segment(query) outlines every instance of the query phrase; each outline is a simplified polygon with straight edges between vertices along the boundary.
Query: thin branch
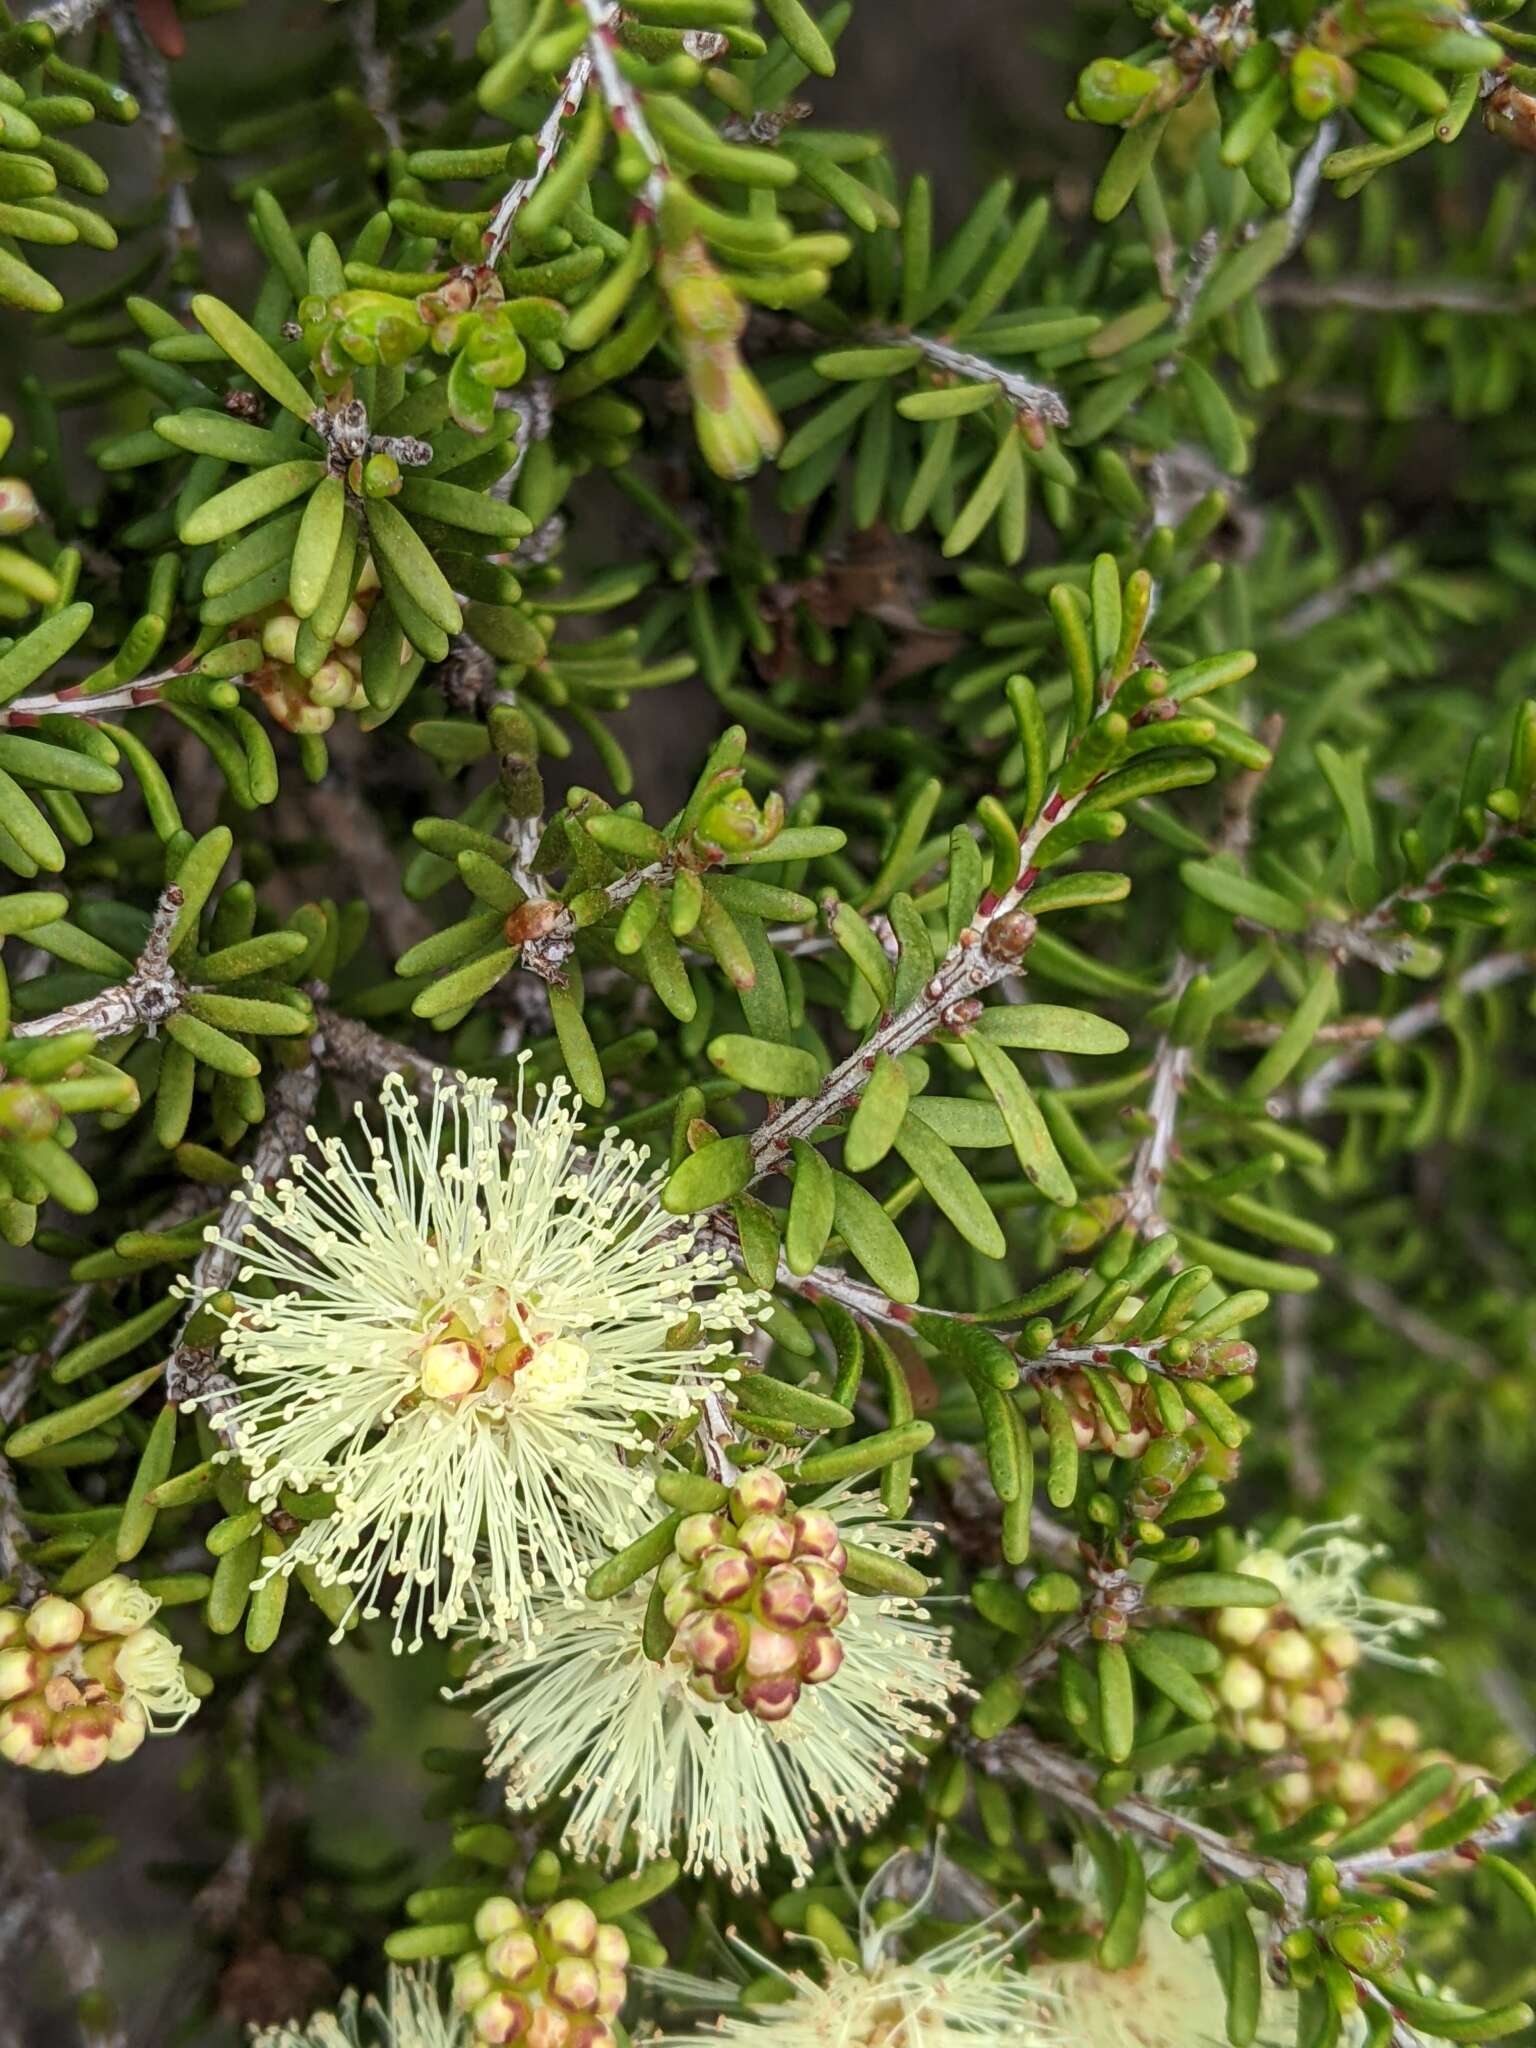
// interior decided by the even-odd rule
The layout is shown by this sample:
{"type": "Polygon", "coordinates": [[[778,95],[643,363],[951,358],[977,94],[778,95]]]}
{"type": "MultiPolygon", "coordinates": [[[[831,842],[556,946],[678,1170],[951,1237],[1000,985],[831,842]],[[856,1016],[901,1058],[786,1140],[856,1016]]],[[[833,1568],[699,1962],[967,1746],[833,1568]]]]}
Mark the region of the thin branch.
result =
{"type": "Polygon", "coordinates": [[[1092,1762],[1075,1758],[1047,1743],[1029,1729],[1018,1725],[972,1747],[973,1758],[989,1776],[1022,1781],[1097,1825],[1117,1825],[1171,1849],[1187,1838],[1193,1842],[1207,1871],[1227,1882],[1263,1881],[1274,1885],[1297,1920],[1305,1913],[1306,1879],[1298,1868],[1252,1851],[1209,1827],[1133,1794],[1105,1809],[1096,1795],[1101,1772],[1092,1762]]]}
{"type": "Polygon", "coordinates": [[[641,190],[641,203],[653,215],[658,211],[670,170],[653,136],[638,97],[618,66],[615,52],[618,8],[604,0],[576,0],[589,20],[588,51],[616,133],[631,135],[650,168],[641,190]]]}
{"type": "Polygon", "coordinates": [[[1381,1031],[1372,1038],[1362,1038],[1318,1067],[1300,1086],[1289,1106],[1289,1113],[1303,1120],[1323,1113],[1333,1091],[1364,1063],[1377,1039],[1396,1044],[1410,1042],[1442,1022],[1448,995],[1474,995],[1536,971],[1536,950],[1499,952],[1485,957],[1452,981],[1448,988],[1403,1009],[1384,1022],[1381,1031]]]}
{"type": "Polygon", "coordinates": [[[15,1022],[12,1035],[20,1038],[57,1037],[78,1030],[92,1031],[99,1039],[109,1039],[142,1027],[153,1034],[159,1024],[179,1010],[187,992],[170,965],[171,939],[185,897],[180,887],[172,882],[161,893],[144,947],[128,980],[44,1017],[15,1022]]]}
{"type": "Polygon", "coordinates": [[[1385,315],[1445,311],[1483,316],[1520,316],[1536,307],[1536,288],[1512,291],[1497,290],[1472,280],[1430,278],[1410,280],[1347,276],[1333,279],[1273,278],[1261,287],[1261,297],[1270,304],[1317,311],[1340,307],[1367,313],[1385,315]]]}
{"type": "Polygon", "coordinates": [[[1412,566],[1413,554],[1408,547],[1399,544],[1370,557],[1341,577],[1331,580],[1327,586],[1263,631],[1266,641],[1288,641],[1299,637],[1347,610],[1357,599],[1390,587],[1412,566]]]}
{"type": "MultiPolygon", "coordinates": [[[[103,713],[139,709],[162,700],[166,685],[185,677],[192,670],[191,657],[158,673],[88,694],[79,684],[16,699],[0,708],[0,728],[27,728],[43,717],[61,715],[94,719],[103,713]]],[[[249,679],[242,675],[220,679],[241,686],[249,679]]]]}
{"type": "Polygon", "coordinates": [[[1422,881],[1397,887],[1362,917],[1345,920],[1316,918],[1303,938],[1304,945],[1331,953],[1340,963],[1353,956],[1388,974],[1396,974],[1412,955],[1412,941],[1400,931],[1399,916],[1403,906],[1412,903],[1430,903],[1443,894],[1458,870],[1482,868],[1495,859],[1504,841],[1515,834],[1519,828],[1492,814],[1485,821],[1483,834],[1477,846],[1454,849],[1428,871],[1422,881]]]}
{"type": "Polygon", "coordinates": [[[1405,1304],[1392,1288],[1341,1263],[1321,1262],[1320,1269],[1332,1285],[1362,1307],[1373,1319],[1403,1338],[1423,1355],[1445,1364],[1456,1366],[1475,1380],[1488,1381],[1497,1375],[1497,1361],[1476,1341],[1449,1330],[1405,1304]]]}
{"type": "Polygon", "coordinates": [[[558,153],[565,135],[564,122],[579,111],[594,67],[589,45],[578,53],[537,135],[535,164],[527,175],[514,181],[502,199],[483,239],[483,264],[494,267],[500,259],[515,228],[516,219],[546,177],[558,153]]]}
{"type": "Polygon", "coordinates": [[[1308,1339],[1308,1297],[1298,1293],[1282,1293],[1275,1304],[1279,1329],[1278,1355],[1281,1373],[1281,1395],[1286,1422],[1292,1483],[1300,1500],[1314,1502],[1321,1498],[1326,1483],[1310,1411],[1310,1388],[1314,1359],[1308,1339]]]}
{"type": "Polygon", "coordinates": [[[1328,115],[1320,122],[1308,147],[1296,165],[1292,181],[1292,197],[1287,211],[1288,251],[1294,251],[1302,241],[1322,188],[1322,173],[1324,162],[1333,150],[1339,134],[1339,122],[1336,116],[1328,115]]]}
{"type": "Polygon", "coordinates": [[[395,104],[393,64],[377,43],[377,0],[355,0],[345,16],[363,88],[364,102],[378,123],[392,150],[402,147],[402,130],[395,104]]]}
{"type": "MultiPolygon", "coordinates": [[[[180,1325],[166,1368],[166,1400],[182,1404],[202,1398],[204,1414],[228,1449],[235,1449],[229,1415],[233,1384],[220,1369],[215,1350],[186,1343],[187,1323],[202,1303],[228,1286],[238,1264],[238,1246],[249,1219],[249,1205],[242,1199],[228,1203],[209,1241],[195,1263],[187,1286],[191,1304],[180,1325]]],[[[319,1063],[312,1044],[311,1057],[303,1066],[282,1071],[269,1094],[267,1112],[247,1170],[248,1180],[264,1186],[276,1181],[303,1147],[319,1084],[319,1063]]]]}
{"type": "Polygon", "coordinates": [[[920,349],[929,365],[949,375],[995,385],[1015,410],[1061,428],[1070,423],[1070,412],[1059,392],[1049,386],[1035,382],[984,358],[934,337],[903,330],[883,331],[880,339],[895,340],[920,349]]]}

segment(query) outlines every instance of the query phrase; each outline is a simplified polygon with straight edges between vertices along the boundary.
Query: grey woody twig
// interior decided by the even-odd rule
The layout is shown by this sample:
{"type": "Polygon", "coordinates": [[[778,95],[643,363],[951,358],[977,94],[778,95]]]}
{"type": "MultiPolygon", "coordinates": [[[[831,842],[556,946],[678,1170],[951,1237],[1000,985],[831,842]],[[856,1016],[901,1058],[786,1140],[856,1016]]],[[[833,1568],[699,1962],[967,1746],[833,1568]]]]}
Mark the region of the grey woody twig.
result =
{"type": "Polygon", "coordinates": [[[100,1039],[109,1039],[142,1027],[153,1034],[157,1026],[179,1010],[186,992],[170,963],[171,941],[185,896],[174,882],[161,892],[145,944],[128,980],[44,1017],[16,1022],[12,1028],[15,1037],[58,1037],[77,1030],[91,1031],[100,1039]]]}
{"type": "MultiPolygon", "coordinates": [[[[195,1264],[188,1284],[190,1307],[179,1328],[167,1365],[165,1383],[166,1399],[180,1404],[202,1398],[209,1424],[231,1450],[234,1446],[227,1412],[232,1384],[218,1366],[216,1351],[186,1342],[186,1325],[199,1305],[226,1288],[238,1264],[238,1247],[249,1216],[245,1200],[234,1199],[227,1206],[195,1264]]],[[[283,1071],[268,1096],[268,1110],[247,1170],[250,1180],[259,1184],[275,1181],[304,1146],[308,1122],[318,1093],[319,1065],[312,1045],[310,1058],[303,1066],[283,1071]]]]}

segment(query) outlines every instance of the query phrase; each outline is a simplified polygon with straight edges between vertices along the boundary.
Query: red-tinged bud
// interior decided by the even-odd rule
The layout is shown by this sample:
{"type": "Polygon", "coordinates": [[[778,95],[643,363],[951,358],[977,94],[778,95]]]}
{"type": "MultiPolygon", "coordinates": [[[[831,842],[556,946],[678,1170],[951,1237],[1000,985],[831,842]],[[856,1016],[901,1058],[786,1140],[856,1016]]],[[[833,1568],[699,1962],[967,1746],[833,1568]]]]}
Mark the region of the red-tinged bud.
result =
{"type": "Polygon", "coordinates": [[[530,2015],[529,2007],[523,1999],[508,1991],[494,1991],[475,2006],[472,2017],[476,2037],[480,2042],[499,2045],[519,2041],[525,2033],[530,2015]]]}
{"type": "Polygon", "coordinates": [[[13,477],[0,478],[0,535],[9,536],[26,531],[35,524],[40,515],[37,500],[26,480],[13,477]]]}
{"type": "Polygon", "coordinates": [[[30,1700],[0,1709],[0,1756],[17,1766],[36,1767],[49,1748],[51,1717],[40,1701],[30,1700]]]}
{"type": "Polygon", "coordinates": [[[750,1594],[758,1575],[752,1560],[739,1551],[721,1547],[708,1553],[698,1565],[693,1576],[693,1584],[703,1599],[714,1606],[735,1605],[750,1594]]]}
{"type": "Polygon", "coordinates": [[[566,2048],[617,2048],[617,2037],[603,2018],[584,2018],[574,2023],[567,2037],[566,2048]]]}
{"type": "Polygon", "coordinates": [[[706,1552],[720,1545],[726,1525],[719,1516],[711,1514],[695,1514],[685,1517],[675,1533],[672,1545],[678,1556],[691,1564],[696,1564],[706,1552]]]}
{"type": "Polygon", "coordinates": [[[813,1597],[811,1587],[804,1573],[795,1564],[773,1566],[765,1575],[758,1590],[756,1606],[761,1619],[776,1629],[791,1631],[801,1628],[812,1618],[813,1597]]]}
{"type": "Polygon", "coordinates": [[[705,1610],[686,1620],[677,1632],[676,1648],[699,1671],[723,1678],[740,1664],[748,1649],[749,1626],[732,1613],[705,1610]]]}
{"type": "Polygon", "coordinates": [[[668,1623],[675,1630],[692,1614],[701,1610],[704,1605],[702,1597],[691,1582],[675,1586],[664,1595],[663,1612],[668,1623]]]}
{"type": "Polygon", "coordinates": [[[0,1652],[0,1703],[18,1699],[37,1690],[42,1683],[48,1667],[47,1658],[36,1649],[20,1646],[0,1652]]]}
{"type": "Polygon", "coordinates": [[[768,1564],[788,1562],[794,1556],[795,1532],[791,1523],[775,1515],[754,1513],[741,1525],[738,1538],[742,1549],[751,1559],[768,1564]]]}
{"type": "Polygon", "coordinates": [[[527,2026],[526,2037],[527,2048],[569,2048],[573,2029],[570,2018],[552,2005],[544,2005],[533,2014],[527,2026]]]}
{"type": "Polygon", "coordinates": [[[605,2018],[616,2017],[621,2010],[627,1994],[627,1979],[621,1971],[601,1969],[599,1973],[599,1993],[597,2003],[597,2012],[605,2018]]]}
{"type": "Polygon", "coordinates": [[[786,1505],[788,1496],[784,1480],[775,1472],[765,1467],[741,1475],[732,1488],[729,1505],[732,1520],[739,1528],[755,1515],[778,1515],[786,1505]]]}
{"type": "Polygon", "coordinates": [[[108,1745],[108,1761],[115,1762],[126,1760],[141,1746],[148,1732],[147,1716],[138,1701],[132,1698],[123,1701],[116,1713],[108,1745]]]}
{"type": "Polygon", "coordinates": [[[591,1907],[581,1900],[567,1899],[555,1903],[546,1909],[540,1920],[539,1929],[541,1937],[550,1947],[572,1956],[588,1956],[594,1950],[599,1931],[599,1922],[591,1907]]]}
{"type": "Polygon", "coordinates": [[[812,1630],[802,1637],[799,1666],[800,1676],[806,1684],[822,1684],[834,1677],[839,1670],[845,1654],[841,1642],[828,1630],[812,1630]]]}
{"type": "Polygon", "coordinates": [[[745,1662],[749,1678],[779,1676],[798,1670],[800,1656],[799,1644],[793,1635],[764,1627],[755,1627],[751,1630],[745,1662]]]}
{"type": "Polygon", "coordinates": [[[25,1634],[37,1648],[46,1652],[55,1652],[72,1647],[79,1640],[85,1625],[85,1616],[80,1606],[60,1596],[50,1595],[37,1602],[28,1615],[25,1634]]]}
{"type": "Polygon", "coordinates": [[[107,1761],[115,1718],[111,1711],[95,1707],[83,1707],[70,1710],[56,1719],[52,1734],[52,1748],[59,1770],[68,1775],[82,1775],[94,1771],[107,1761]]]}
{"type": "Polygon", "coordinates": [[[593,1956],[600,1969],[609,1973],[623,1972],[629,1963],[631,1951],[628,1939],[620,1927],[609,1924],[600,1924],[592,1951],[593,1956]]]}
{"type": "Polygon", "coordinates": [[[485,1962],[494,1977],[508,1985],[521,1986],[542,1967],[542,1959],[538,1945],[531,1932],[524,1928],[509,1931],[489,1943],[485,1950],[485,1962]]]}
{"type": "Polygon", "coordinates": [[[794,1515],[795,1553],[797,1557],[809,1556],[828,1560],[842,1547],[837,1525],[831,1516],[820,1510],[802,1508],[794,1515]]]}
{"type": "Polygon", "coordinates": [[[817,1560],[807,1560],[798,1564],[811,1592],[812,1605],[808,1620],[829,1627],[836,1627],[846,1618],[848,1611],[848,1595],[840,1573],[830,1564],[817,1560]]]}
{"type": "Polygon", "coordinates": [[[516,1901],[504,1895],[496,1895],[484,1901],[477,1911],[473,1923],[476,1936],[483,1943],[487,1943],[504,1934],[523,1927],[526,1923],[526,1915],[516,1901]]]}
{"type": "Polygon", "coordinates": [[[718,1678],[709,1672],[695,1669],[688,1680],[690,1690],[699,1698],[710,1705],[737,1705],[735,1682],[730,1678],[718,1678]]]}
{"type": "Polygon", "coordinates": [[[741,1690],[739,1697],[742,1708],[758,1720],[772,1724],[784,1720],[793,1712],[800,1695],[800,1681],[793,1676],[774,1676],[751,1679],[741,1690]]]}
{"type": "Polygon", "coordinates": [[[599,1996],[599,1974],[594,1964],[585,1956],[570,1956],[559,1961],[551,1972],[546,1993],[555,2003],[571,2013],[585,2014],[596,2010],[599,1996]]]}

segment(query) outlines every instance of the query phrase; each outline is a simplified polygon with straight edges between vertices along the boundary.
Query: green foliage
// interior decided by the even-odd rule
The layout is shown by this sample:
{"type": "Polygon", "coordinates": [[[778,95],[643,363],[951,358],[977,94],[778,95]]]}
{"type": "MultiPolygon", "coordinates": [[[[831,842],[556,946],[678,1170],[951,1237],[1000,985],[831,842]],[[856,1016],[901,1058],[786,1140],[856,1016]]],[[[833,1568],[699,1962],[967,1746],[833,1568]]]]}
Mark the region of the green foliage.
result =
{"type": "MultiPolygon", "coordinates": [[[[1049,39],[1068,113],[1057,185],[943,195],[878,136],[816,118],[817,81],[859,74],[850,8],[776,0],[497,0],[462,33],[432,0],[311,8],[252,73],[270,18],[196,0],[192,50],[244,54],[189,90],[173,11],[64,6],[0,28],[0,294],[17,371],[0,465],[0,1237],[28,1254],[0,1285],[0,1658],[44,1591],[76,1601],[124,1571],[159,1601],[196,1697],[177,1794],[196,1814],[162,1876],[194,1897],[224,1984],[188,1983],[171,2040],[308,2011],[322,1985],[473,1950],[486,1899],[579,1900],[622,1928],[639,1971],[628,2024],[686,2025],[684,1972],[741,2025],[789,1993],[722,1960],[717,1926],[785,1970],[865,1969],[909,1876],[903,1955],[1021,1900],[1036,1936],[1007,1967],[1082,1997],[1164,1939],[1209,1977],[1229,2043],[1497,2039],[1531,2028],[1530,1508],[1536,792],[1530,232],[1499,141],[1534,147],[1536,32],[1438,0],[1067,10],[1049,39]],[[655,1422],[655,1499],[572,1599],[645,1598],[644,1654],[668,1655],[673,1539],[770,1463],[802,1507],[846,1487],[933,1532],[931,1557],[847,1543],[855,1594],[934,1605],[974,1696],[911,1764],[889,1813],[735,1899],[717,1874],[618,1841],[612,1870],[570,1853],[560,1799],[510,1828],[492,1817],[458,1643],[389,1661],[370,1612],[293,1546],[351,1511],[327,1489],[262,1491],[236,1451],[219,1342],[240,1277],[241,1175],[275,1186],[394,1071],[425,1094],[457,1068],[502,1092],[568,1082],[588,1142],[613,1126],[646,1155],[658,1202],[760,1297],[726,1386],[655,1422]],[[428,1774],[436,1856],[387,1817],[338,1829],[321,1767],[366,1709],[369,1771],[428,1774]],[[1397,1559],[1355,1558],[1343,1649],[1285,1576],[1358,1519],[1397,1559]],[[1402,1672],[1392,1614],[1430,1601],[1443,1673],[1402,1672]],[[239,1974],[265,1954],[291,1973],[274,2009],[239,1974]]],[[[68,1870],[117,1854],[125,1761],[72,1808],[68,1870]]],[[[104,2025],[103,1987],[70,1981],[85,2026],[104,2025]]],[[[108,1929],[106,1994],[132,1981],[108,1929]]]]}

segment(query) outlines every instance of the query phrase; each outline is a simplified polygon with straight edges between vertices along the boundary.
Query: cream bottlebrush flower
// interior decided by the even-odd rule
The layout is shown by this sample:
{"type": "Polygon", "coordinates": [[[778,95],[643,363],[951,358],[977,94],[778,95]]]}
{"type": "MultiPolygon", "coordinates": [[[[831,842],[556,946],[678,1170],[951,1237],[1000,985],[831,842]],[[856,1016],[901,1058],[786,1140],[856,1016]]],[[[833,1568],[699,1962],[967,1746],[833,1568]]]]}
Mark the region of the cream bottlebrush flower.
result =
{"type": "MultiPolygon", "coordinates": [[[[1028,1982],[1057,2001],[1056,2014],[1064,2040],[1076,2048],[1225,2048],[1227,1996],[1204,1938],[1182,1939],[1172,1928],[1175,1906],[1148,1900],[1138,1956],[1128,1968],[1107,1970],[1091,1959],[1034,1964],[1028,1982]]],[[[1297,2036],[1297,1997],[1293,1991],[1276,1986],[1263,1978],[1261,2015],[1255,2048],[1291,2048],[1297,2036]]],[[[1063,1892],[1083,1903],[1089,1928],[1102,1932],[1102,1914],[1091,1861],[1083,1854],[1071,1869],[1054,1873],[1063,1892]]],[[[1352,2044],[1363,2038],[1363,2032],[1347,2028],[1342,2041],[1352,2044]]]]}
{"type": "Polygon", "coordinates": [[[363,1158],[332,1137],[271,1189],[248,1184],[235,1307],[221,1341],[236,1375],[232,1425],[259,1504],[274,1502],[283,1487],[330,1492],[335,1513],[307,1525],[273,1568],[313,1565],[321,1581],[356,1587],[354,1606],[370,1617],[389,1598],[397,1650],[470,1617],[480,1633],[529,1641],[543,1622],[534,1607],[552,1589],[568,1600],[598,1558],[636,1535],[654,1482],[635,1460],[655,1419],[684,1415],[735,1332],[750,1329],[752,1300],[726,1284],[728,1262],[657,1205],[658,1179],[637,1147],[608,1133],[592,1151],[581,1148],[566,1081],[525,1091],[511,1109],[485,1080],[444,1079],[424,1105],[393,1075],[382,1090],[383,1131],[363,1122],[363,1158]],[[672,1334],[690,1317],[689,1341],[680,1348],[672,1334]]]}
{"type": "Polygon", "coordinates": [[[985,1921],[909,1962],[875,1952],[865,1968],[837,1958],[825,1958],[820,1972],[786,1971],[755,1953],[751,1960],[778,1976],[791,1995],[757,2012],[722,2016],[706,2034],[664,2035],[655,2048],[700,2048],[703,2042],[746,2048],[1078,2048],[1079,2039],[1060,2025],[1059,2000],[1033,1976],[1024,1974],[1010,1958],[1015,1939],[985,1921]]]}
{"type": "MultiPolygon", "coordinates": [[[[838,1637],[845,1655],[834,1677],[806,1690],[787,1719],[770,1723],[703,1699],[690,1687],[691,1667],[676,1650],[659,1664],[645,1656],[642,1639],[648,1592],[644,1585],[614,1600],[551,1613],[529,1659],[510,1649],[493,1649],[472,1668],[465,1692],[491,1694],[483,1712],[491,1736],[491,1771],[506,1778],[507,1805],[517,1811],[562,1795],[572,1802],[562,1844],[576,1859],[617,1863],[630,1827],[641,1860],[675,1851],[690,1870],[714,1869],[741,1890],[775,1850],[786,1855],[800,1881],[811,1872],[812,1837],[829,1830],[840,1842],[873,1826],[894,1799],[902,1764],[935,1721],[949,1718],[947,1703],[963,1682],[944,1633],[911,1600],[852,1594],[838,1637]]],[[[879,1525],[879,1505],[866,1498],[827,1496],[818,1503],[853,1541],[899,1555],[924,1545],[920,1532],[879,1525]]]]}
{"type": "Polygon", "coordinates": [[[1351,1520],[1308,1527],[1283,1551],[1265,1546],[1253,1537],[1238,1566],[1243,1572],[1267,1579],[1280,1590],[1278,1607],[1222,1609],[1215,1624],[1217,1634],[1229,1642],[1248,1645],[1286,1621],[1326,1643],[1341,1666],[1358,1662],[1361,1657],[1411,1670],[1437,1670],[1434,1659],[1410,1656],[1400,1646],[1441,1619],[1435,1610],[1375,1595],[1364,1586],[1367,1570],[1388,1554],[1384,1546],[1367,1544],[1357,1538],[1358,1522],[1351,1520]]]}
{"type": "Polygon", "coordinates": [[[249,2048],[475,2048],[466,2021],[444,2009],[435,1972],[420,1974],[391,1967],[384,2006],[371,1997],[360,2004],[356,1992],[348,1991],[335,2012],[314,2015],[300,2028],[284,2025],[254,2035],[249,2048]]]}

